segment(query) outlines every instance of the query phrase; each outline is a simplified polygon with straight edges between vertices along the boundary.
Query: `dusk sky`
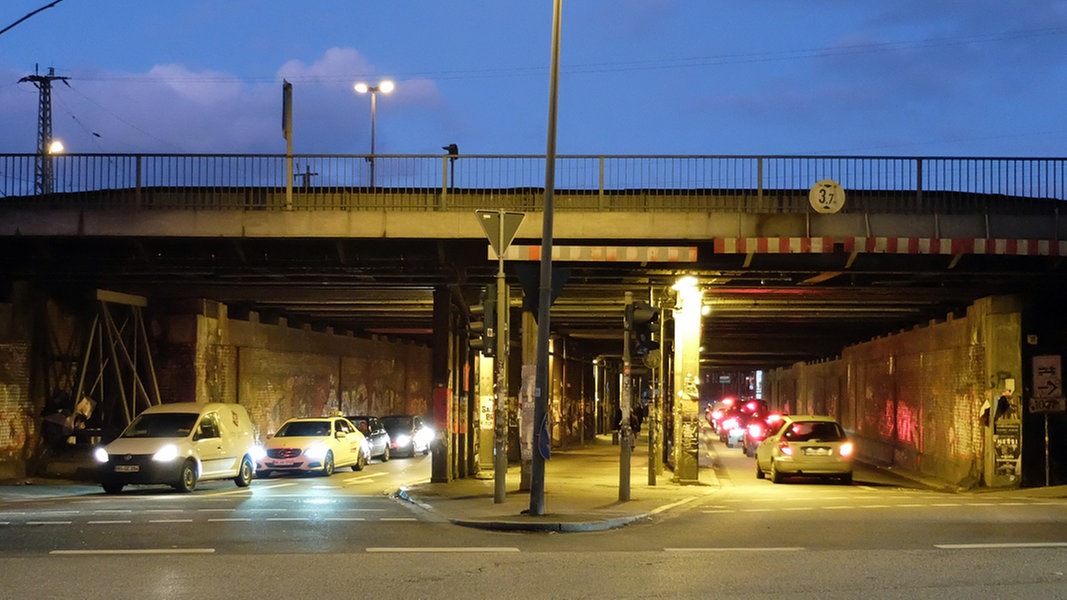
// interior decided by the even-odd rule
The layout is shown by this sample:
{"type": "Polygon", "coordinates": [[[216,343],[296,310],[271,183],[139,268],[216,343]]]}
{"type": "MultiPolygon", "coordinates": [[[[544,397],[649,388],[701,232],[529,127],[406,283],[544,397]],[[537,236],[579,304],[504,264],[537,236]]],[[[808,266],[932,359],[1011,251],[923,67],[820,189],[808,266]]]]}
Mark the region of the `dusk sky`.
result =
{"type": "MultiPolygon", "coordinates": [[[[38,90],[20,78],[52,69],[68,81],[53,83],[53,131],[71,153],[285,153],[281,121],[282,79],[294,83],[294,152],[305,154],[367,154],[370,146],[370,97],[353,91],[354,82],[394,79],[397,90],[377,101],[376,149],[379,154],[438,154],[449,142],[472,154],[545,154],[553,0],[182,0],[63,0],[0,35],[0,153],[31,153],[36,145],[38,90]]],[[[561,154],[1002,156],[1067,157],[1067,0],[911,0],[563,0],[557,151],[561,154]]],[[[52,0],[5,0],[0,7],[0,27],[8,26],[52,0]]]]}

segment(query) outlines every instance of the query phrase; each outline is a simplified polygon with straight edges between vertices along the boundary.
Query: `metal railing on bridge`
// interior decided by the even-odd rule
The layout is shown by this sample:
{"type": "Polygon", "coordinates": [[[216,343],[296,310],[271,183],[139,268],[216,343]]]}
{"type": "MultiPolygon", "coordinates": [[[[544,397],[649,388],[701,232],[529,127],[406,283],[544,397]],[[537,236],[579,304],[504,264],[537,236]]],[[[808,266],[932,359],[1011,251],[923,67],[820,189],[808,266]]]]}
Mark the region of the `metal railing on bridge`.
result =
{"type": "MultiPolygon", "coordinates": [[[[106,209],[467,211],[488,206],[536,212],[543,204],[546,157],[533,155],[292,155],[292,186],[288,186],[289,157],[283,155],[123,154],[0,155],[0,207],[96,210],[106,209]]],[[[808,190],[818,181],[829,178],[841,184],[849,198],[841,212],[966,213],[1038,214],[1056,211],[1067,194],[1067,159],[1025,158],[790,156],[617,156],[571,155],[556,157],[555,210],[792,213],[809,211],[808,190]]]]}

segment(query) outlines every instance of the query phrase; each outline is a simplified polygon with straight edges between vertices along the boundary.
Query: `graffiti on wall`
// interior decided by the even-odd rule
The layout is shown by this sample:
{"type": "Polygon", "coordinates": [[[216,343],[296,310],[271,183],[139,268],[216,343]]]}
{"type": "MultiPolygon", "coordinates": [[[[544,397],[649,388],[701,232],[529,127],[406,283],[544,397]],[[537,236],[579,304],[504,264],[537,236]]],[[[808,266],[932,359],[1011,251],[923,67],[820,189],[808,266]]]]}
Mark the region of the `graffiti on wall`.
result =
{"type": "Polygon", "coordinates": [[[9,458],[23,457],[28,447],[28,442],[35,435],[33,412],[24,387],[13,384],[0,385],[0,457],[9,458]]]}
{"type": "Polygon", "coordinates": [[[31,440],[36,439],[36,413],[29,397],[28,390],[29,381],[22,369],[26,363],[28,348],[23,344],[2,344],[0,348],[0,458],[23,458],[28,455],[31,440]]]}
{"type": "Polygon", "coordinates": [[[382,415],[404,413],[429,414],[429,370],[418,367],[428,364],[427,360],[406,360],[398,358],[363,357],[347,357],[339,360],[337,356],[278,352],[265,349],[245,348],[240,353],[240,402],[248,407],[251,417],[261,436],[272,433],[288,418],[308,416],[325,416],[337,412],[347,415],[365,414],[382,415]]]}

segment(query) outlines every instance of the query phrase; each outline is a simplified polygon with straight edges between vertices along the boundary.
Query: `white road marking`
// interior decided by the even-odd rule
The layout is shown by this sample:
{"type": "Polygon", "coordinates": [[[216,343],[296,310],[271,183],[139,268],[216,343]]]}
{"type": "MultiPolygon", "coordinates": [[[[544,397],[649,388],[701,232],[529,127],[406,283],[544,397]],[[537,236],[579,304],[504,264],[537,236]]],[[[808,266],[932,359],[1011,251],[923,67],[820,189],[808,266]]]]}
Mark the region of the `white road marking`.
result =
{"type": "Polygon", "coordinates": [[[215,552],[215,548],[198,548],[176,549],[158,548],[160,549],[121,549],[99,550],[53,550],[48,553],[52,555],[105,555],[128,554],[210,554],[215,552]]]}
{"type": "Polygon", "coordinates": [[[149,523],[193,523],[192,519],[154,519],[149,521],[149,523]]]}
{"type": "Polygon", "coordinates": [[[129,524],[133,521],[127,520],[91,520],[87,523],[91,525],[94,524],[129,524]]]}
{"type": "Polygon", "coordinates": [[[691,548],[677,547],[664,548],[664,552],[792,552],[806,550],[802,547],[731,547],[727,548],[711,547],[695,547],[691,548]]]}
{"type": "Polygon", "coordinates": [[[72,524],[72,521],[27,521],[25,525],[68,525],[72,524]]]}
{"type": "Polygon", "coordinates": [[[209,518],[207,522],[250,522],[253,520],[250,518],[238,518],[209,518]]]}
{"type": "Polygon", "coordinates": [[[511,547],[368,547],[365,552],[372,553],[478,553],[501,552],[520,552],[519,548],[511,547]]]}
{"type": "Polygon", "coordinates": [[[1031,543],[1023,542],[1017,543],[982,543],[960,544],[935,544],[935,547],[942,549],[999,549],[1022,548],[1054,548],[1067,547],[1067,542],[1033,542],[1031,543]]]}
{"type": "Polygon", "coordinates": [[[684,499],[655,508],[651,512],[651,514],[657,514],[676,507],[691,502],[697,499],[694,497],[684,499]]]}

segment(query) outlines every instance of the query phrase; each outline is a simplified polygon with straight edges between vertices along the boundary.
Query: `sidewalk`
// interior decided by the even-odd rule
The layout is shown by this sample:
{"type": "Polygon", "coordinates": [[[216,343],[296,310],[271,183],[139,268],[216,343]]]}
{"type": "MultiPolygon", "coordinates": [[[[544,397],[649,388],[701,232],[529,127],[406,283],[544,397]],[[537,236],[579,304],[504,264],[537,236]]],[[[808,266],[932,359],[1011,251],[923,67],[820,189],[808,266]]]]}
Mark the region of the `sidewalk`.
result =
{"type": "Polygon", "coordinates": [[[530,492],[519,490],[521,473],[518,466],[509,468],[506,477],[506,494],[503,502],[495,503],[495,485],[491,471],[481,473],[482,478],[464,478],[445,483],[423,483],[398,491],[396,495],[456,525],[507,531],[551,531],[562,532],[595,531],[616,528],[691,502],[718,489],[718,482],[712,468],[700,468],[699,483],[684,485],[672,483],[672,473],[668,470],[657,476],[655,486],[648,485],[647,440],[641,438],[631,456],[629,500],[620,502],[620,446],[612,444],[611,436],[599,436],[580,449],[553,449],[550,459],[545,462],[544,516],[529,515],[530,492]]]}

